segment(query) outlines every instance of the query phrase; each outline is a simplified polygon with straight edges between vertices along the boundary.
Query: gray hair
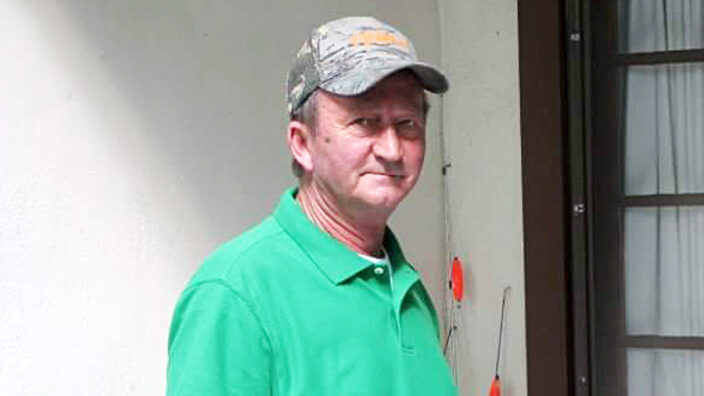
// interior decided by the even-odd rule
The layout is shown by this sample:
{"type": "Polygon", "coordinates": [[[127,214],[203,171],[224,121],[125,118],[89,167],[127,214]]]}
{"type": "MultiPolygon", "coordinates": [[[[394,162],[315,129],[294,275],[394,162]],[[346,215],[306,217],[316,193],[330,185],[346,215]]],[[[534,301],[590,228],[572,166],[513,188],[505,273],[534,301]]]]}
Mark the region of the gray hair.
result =
{"type": "MultiPolygon", "coordinates": [[[[290,117],[290,121],[297,121],[307,125],[310,129],[312,135],[314,135],[317,126],[318,110],[318,94],[319,92],[316,88],[305,100],[298,108],[291,112],[290,117]]],[[[291,167],[293,174],[299,179],[303,176],[304,171],[300,164],[293,157],[291,167]]]]}

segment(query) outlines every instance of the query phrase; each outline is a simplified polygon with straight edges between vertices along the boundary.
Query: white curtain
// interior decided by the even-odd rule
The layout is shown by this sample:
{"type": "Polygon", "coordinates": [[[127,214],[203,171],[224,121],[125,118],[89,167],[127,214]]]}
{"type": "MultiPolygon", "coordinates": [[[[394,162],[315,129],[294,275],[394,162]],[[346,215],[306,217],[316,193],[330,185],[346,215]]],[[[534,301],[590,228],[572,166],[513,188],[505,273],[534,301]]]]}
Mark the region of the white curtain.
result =
{"type": "Polygon", "coordinates": [[[701,0],[619,0],[619,21],[621,36],[620,48],[622,52],[651,52],[669,50],[698,49],[704,48],[704,27],[702,15],[704,8],[701,0]]]}
{"type": "MultiPolygon", "coordinates": [[[[704,63],[685,63],[647,66],[631,66],[626,71],[624,112],[625,122],[624,195],[637,195],[704,193],[704,63]]],[[[626,330],[629,335],[704,337],[704,206],[628,207],[624,214],[624,254],[625,264],[626,330]]],[[[620,10],[621,52],[646,52],[704,48],[704,0],[622,0],[620,10]]],[[[704,350],[648,349],[635,348],[627,350],[629,396],[704,396],[704,350]]]]}

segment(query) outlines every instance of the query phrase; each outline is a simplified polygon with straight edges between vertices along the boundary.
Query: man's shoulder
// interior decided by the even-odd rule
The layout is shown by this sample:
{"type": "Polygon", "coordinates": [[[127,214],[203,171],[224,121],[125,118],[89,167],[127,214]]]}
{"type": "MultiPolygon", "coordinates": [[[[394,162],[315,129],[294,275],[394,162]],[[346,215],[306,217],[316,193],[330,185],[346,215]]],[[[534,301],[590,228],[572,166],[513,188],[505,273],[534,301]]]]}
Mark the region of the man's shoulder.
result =
{"type": "Polygon", "coordinates": [[[259,224],[219,246],[206,258],[189,283],[190,287],[207,281],[223,281],[231,286],[235,286],[239,283],[254,280],[250,278],[268,273],[268,268],[274,264],[273,258],[276,251],[290,251],[293,243],[289,236],[284,231],[273,216],[269,216],[259,224]]]}

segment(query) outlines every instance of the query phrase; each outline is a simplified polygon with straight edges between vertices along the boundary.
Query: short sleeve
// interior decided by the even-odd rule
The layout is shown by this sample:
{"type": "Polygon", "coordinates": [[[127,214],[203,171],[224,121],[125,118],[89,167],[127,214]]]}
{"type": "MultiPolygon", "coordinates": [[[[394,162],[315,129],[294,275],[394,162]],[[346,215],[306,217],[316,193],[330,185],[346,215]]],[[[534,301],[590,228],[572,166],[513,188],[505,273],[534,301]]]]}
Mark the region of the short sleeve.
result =
{"type": "Polygon", "coordinates": [[[271,395],[271,349],[267,335],[249,303],[227,285],[218,281],[211,281],[189,287],[184,291],[177,304],[171,325],[168,348],[169,358],[167,373],[167,396],[200,395],[271,395]]]}

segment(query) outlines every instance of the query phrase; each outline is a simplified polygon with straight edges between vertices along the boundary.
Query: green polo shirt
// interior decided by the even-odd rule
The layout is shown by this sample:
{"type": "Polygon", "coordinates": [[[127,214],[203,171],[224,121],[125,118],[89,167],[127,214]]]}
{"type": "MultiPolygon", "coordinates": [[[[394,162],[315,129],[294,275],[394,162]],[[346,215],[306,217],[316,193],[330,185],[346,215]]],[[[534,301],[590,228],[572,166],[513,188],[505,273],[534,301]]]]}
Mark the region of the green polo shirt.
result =
{"type": "Polygon", "coordinates": [[[173,317],[168,346],[167,395],[424,395],[456,395],[452,377],[441,350],[437,318],[431,301],[416,272],[406,260],[393,234],[387,229],[384,244],[394,271],[390,279],[387,267],[375,266],[314,225],[301,210],[295,198],[296,189],[289,189],[283,195],[274,213],[257,226],[217,249],[203,264],[191,280],[179,299],[173,317]]]}

